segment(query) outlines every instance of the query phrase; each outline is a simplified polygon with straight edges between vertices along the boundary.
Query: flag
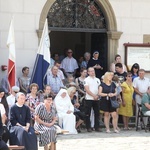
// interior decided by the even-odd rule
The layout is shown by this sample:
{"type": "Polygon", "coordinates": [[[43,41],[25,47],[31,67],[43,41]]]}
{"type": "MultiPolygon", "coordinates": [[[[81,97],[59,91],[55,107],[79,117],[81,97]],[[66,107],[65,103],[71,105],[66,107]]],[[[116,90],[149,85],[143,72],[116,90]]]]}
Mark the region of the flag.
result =
{"type": "Polygon", "coordinates": [[[9,52],[8,65],[8,81],[10,85],[10,87],[14,86],[16,83],[16,70],[15,61],[16,57],[15,52],[15,44],[14,29],[14,24],[13,20],[15,19],[12,18],[9,29],[8,37],[7,42],[7,47],[9,48],[9,52]]]}
{"type": "Polygon", "coordinates": [[[44,27],[42,35],[39,46],[37,53],[37,54],[33,70],[31,78],[31,83],[37,83],[39,87],[39,90],[43,90],[43,88],[46,83],[46,77],[47,71],[49,67],[50,63],[50,42],[48,30],[48,27],[47,18],[44,25],[44,27]]]}

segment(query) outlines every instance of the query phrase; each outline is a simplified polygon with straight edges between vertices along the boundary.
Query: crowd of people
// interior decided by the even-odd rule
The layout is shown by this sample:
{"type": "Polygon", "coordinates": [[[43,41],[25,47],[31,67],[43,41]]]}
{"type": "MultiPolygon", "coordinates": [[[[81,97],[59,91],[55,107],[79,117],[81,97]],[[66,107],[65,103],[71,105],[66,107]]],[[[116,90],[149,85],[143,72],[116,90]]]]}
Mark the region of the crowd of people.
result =
{"type": "Polygon", "coordinates": [[[106,128],[106,133],[112,132],[110,128],[110,121],[112,121],[113,129],[113,133],[119,133],[120,129],[117,122],[122,121],[125,130],[130,130],[129,123],[129,119],[133,116],[134,112],[137,120],[137,103],[142,105],[143,114],[150,115],[150,79],[145,77],[145,70],[140,68],[138,63],[133,64],[130,71],[127,71],[127,67],[121,62],[121,56],[117,54],[115,57],[115,61],[110,65],[110,69],[106,72],[104,72],[103,61],[99,59],[99,52],[95,51],[92,56],[88,51],[84,55],[84,60],[79,64],[73,56],[73,51],[68,48],[66,55],[67,55],[61,62],[58,54],[54,54],[54,58],[50,60],[53,62],[47,72],[47,83],[44,88],[39,90],[38,84],[34,83],[30,83],[29,71],[29,67],[22,67],[22,76],[18,78],[16,85],[11,88],[11,92],[8,91],[9,83],[5,78],[2,79],[0,91],[0,109],[3,126],[5,133],[1,136],[0,134],[0,139],[7,143],[9,139],[10,145],[24,145],[26,150],[38,150],[36,133],[39,135],[39,142],[40,146],[44,146],[45,150],[56,150],[57,134],[57,125],[63,130],[65,134],[76,134],[81,132],[81,125],[85,126],[87,132],[101,132],[100,123],[102,120],[106,128]],[[113,99],[117,102],[119,107],[115,107],[111,104],[113,99]]]}

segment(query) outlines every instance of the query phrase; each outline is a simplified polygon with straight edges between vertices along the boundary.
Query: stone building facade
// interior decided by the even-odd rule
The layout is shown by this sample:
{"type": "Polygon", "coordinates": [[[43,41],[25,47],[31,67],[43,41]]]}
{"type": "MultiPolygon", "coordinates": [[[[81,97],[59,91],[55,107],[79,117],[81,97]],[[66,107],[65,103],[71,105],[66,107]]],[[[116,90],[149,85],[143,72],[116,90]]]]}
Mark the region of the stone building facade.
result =
{"type": "MultiPolygon", "coordinates": [[[[107,26],[104,30],[100,28],[96,29],[96,28],[89,30],[83,27],[85,29],[79,28],[72,28],[66,27],[65,29],[61,28],[50,27],[51,32],[50,35],[52,47],[52,51],[55,51],[55,47],[60,44],[61,46],[56,47],[57,50],[62,51],[67,46],[73,49],[77,48],[80,49],[84,48],[84,51],[91,51],[91,38],[93,33],[100,35],[104,34],[106,39],[105,48],[107,52],[105,54],[107,68],[114,59],[114,57],[117,53],[122,56],[122,60],[125,61],[125,52],[124,43],[146,43],[150,42],[150,12],[149,14],[150,6],[150,1],[148,0],[98,0],[84,0],[90,2],[95,2],[97,9],[101,11],[104,16],[105,21],[107,26]],[[69,37],[70,33],[74,38],[67,43],[73,44],[77,44],[73,47],[68,44],[63,45],[64,41],[58,44],[57,41],[59,38],[64,39],[64,35],[69,41],[69,37]],[[75,40],[76,42],[71,43],[75,40]],[[81,38],[80,42],[78,40],[81,38]],[[76,34],[80,33],[80,35],[76,34]]],[[[9,26],[12,16],[14,16],[15,39],[16,47],[16,58],[17,76],[21,76],[21,68],[24,66],[29,66],[31,71],[30,72],[31,74],[34,63],[39,42],[43,28],[45,19],[50,15],[50,10],[56,6],[57,0],[0,0],[0,54],[0,65],[7,65],[8,57],[8,49],[6,46],[7,39],[9,26]]],[[[82,2],[80,0],[64,0],[64,2],[69,3],[69,2],[76,3],[82,2]]],[[[7,73],[0,70],[0,79],[7,73]]],[[[57,19],[57,15],[50,19],[57,19]]],[[[92,8],[91,12],[95,10],[92,8]]]]}

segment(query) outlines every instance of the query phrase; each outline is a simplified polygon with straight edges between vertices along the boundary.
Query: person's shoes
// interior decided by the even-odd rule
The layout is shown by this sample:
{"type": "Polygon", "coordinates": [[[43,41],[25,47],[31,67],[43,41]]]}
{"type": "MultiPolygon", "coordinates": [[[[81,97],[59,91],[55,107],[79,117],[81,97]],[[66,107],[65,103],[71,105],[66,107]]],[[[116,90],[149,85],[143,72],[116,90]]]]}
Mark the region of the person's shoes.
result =
{"type": "Polygon", "coordinates": [[[81,131],[78,127],[77,132],[80,133],[81,133],[81,131]]]}
{"type": "Polygon", "coordinates": [[[90,129],[93,131],[95,131],[95,128],[93,127],[90,129]]]}
{"type": "Polygon", "coordinates": [[[120,128],[119,127],[115,128],[120,132],[120,128]]]}
{"type": "Polygon", "coordinates": [[[103,131],[99,128],[94,130],[97,132],[101,132],[103,131]]]}
{"type": "Polygon", "coordinates": [[[123,130],[128,130],[128,128],[126,127],[124,127],[123,130]]]}
{"type": "Polygon", "coordinates": [[[88,130],[87,128],[87,132],[91,132],[93,131],[89,128],[88,130]]]}
{"type": "Polygon", "coordinates": [[[119,133],[119,131],[118,130],[114,130],[114,133],[119,133]]]}
{"type": "Polygon", "coordinates": [[[108,129],[107,128],[106,133],[110,133],[112,132],[108,129]]]}

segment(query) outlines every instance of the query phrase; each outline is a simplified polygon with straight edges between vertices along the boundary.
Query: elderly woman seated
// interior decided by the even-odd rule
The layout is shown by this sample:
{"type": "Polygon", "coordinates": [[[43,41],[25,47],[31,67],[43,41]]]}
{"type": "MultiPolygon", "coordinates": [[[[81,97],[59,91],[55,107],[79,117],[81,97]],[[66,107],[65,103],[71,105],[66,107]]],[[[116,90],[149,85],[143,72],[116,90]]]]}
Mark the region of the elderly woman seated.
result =
{"type": "Polygon", "coordinates": [[[77,120],[76,127],[77,131],[80,133],[81,132],[80,127],[80,125],[84,122],[85,118],[85,114],[84,113],[80,111],[80,105],[77,100],[77,98],[75,94],[76,92],[76,88],[75,87],[71,87],[67,89],[67,91],[70,97],[71,101],[72,105],[73,103],[74,109],[74,114],[76,117],[76,122],[77,120]]]}
{"type": "Polygon", "coordinates": [[[15,145],[24,146],[25,148],[25,150],[36,150],[38,149],[37,144],[37,137],[36,137],[34,129],[31,127],[30,126],[30,120],[31,116],[30,114],[30,110],[28,106],[24,105],[25,101],[25,95],[23,93],[19,92],[18,94],[17,92],[17,102],[11,107],[10,114],[10,121],[11,125],[10,132],[10,145],[15,145]]]}
{"type": "Polygon", "coordinates": [[[76,118],[74,114],[73,115],[74,111],[74,107],[71,102],[71,100],[68,94],[66,89],[61,89],[57,95],[54,100],[55,104],[59,119],[59,123],[60,127],[67,131],[69,131],[69,134],[77,134],[77,132],[75,128],[76,122],[76,118]]]}
{"type": "Polygon", "coordinates": [[[41,104],[37,106],[37,108],[35,110],[35,122],[34,126],[35,130],[39,132],[40,138],[39,142],[40,146],[44,146],[44,150],[49,150],[49,144],[50,146],[50,150],[56,150],[56,130],[54,126],[55,123],[57,119],[56,117],[55,108],[53,106],[53,102],[52,97],[49,93],[49,95],[44,95],[44,103],[41,104]]]}

